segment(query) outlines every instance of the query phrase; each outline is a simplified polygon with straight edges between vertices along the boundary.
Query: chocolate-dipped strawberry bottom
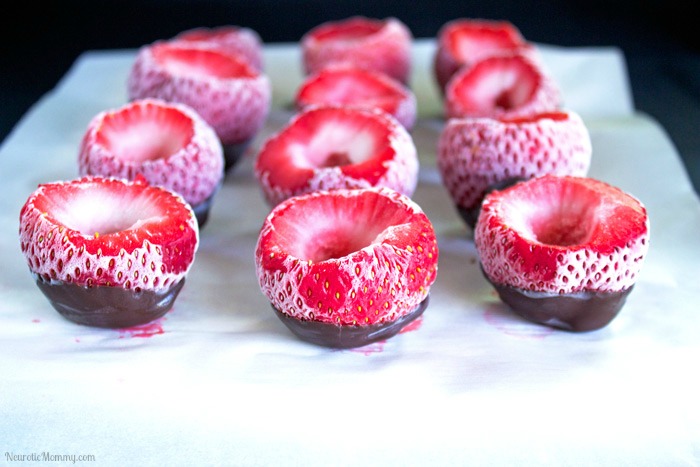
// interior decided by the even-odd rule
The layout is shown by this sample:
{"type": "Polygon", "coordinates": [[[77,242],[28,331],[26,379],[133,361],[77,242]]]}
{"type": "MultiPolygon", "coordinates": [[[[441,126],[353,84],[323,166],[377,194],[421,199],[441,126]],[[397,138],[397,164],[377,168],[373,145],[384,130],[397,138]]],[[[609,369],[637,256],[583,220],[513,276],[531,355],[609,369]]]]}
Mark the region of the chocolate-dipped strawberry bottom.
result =
{"type": "Polygon", "coordinates": [[[288,198],[273,209],[263,223],[256,248],[256,267],[261,291],[268,298],[275,313],[298,338],[317,345],[334,348],[353,348],[390,338],[425,311],[430,288],[437,275],[438,248],[433,226],[419,206],[408,197],[392,189],[386,187],[320,191],[288,198]]]}
{"type": "Polygon", "coordinates": [[[192,265],[199,242],[198,224],[191,207],[181,196],[164,188],[149,185],[142,179],[135,181],[113,178],[86,177],[70,181],[42,184],[28,198],[20,213],[20,243],[30,271],[38,287],[57,311],[70,321],[88,326],[118,328],[145,324],[163,315],[170,310],[184,285],[186,276],[192,265]]]}
{"type": "Polygon", "coordinates": [[[578,332],[597,330],[608,325],[620,312],[635,284],[649,247],[649,220],[644,205],[631,195],[602,181],[584,177],[545,175],[520,182],[500,191],[493,191],[486,196],[475,229],[475,244],[484,276],[493,286],[502,301],[519,315],[531,321],[562,329],[578,332]]]}
{"type": "Polygon", "coordinates": [[[75,323],[89,326],[107,328],[122,328],[146,324],[161,317],[170,311],[185,282],[185,278],[164,289],[156,291],[140,289],[126,289],[121,287],[107,286],[84,286],[58,281],[46,281],[42,276],[36,276],[36,284],[56,310],[65,318],[75,323]]]}

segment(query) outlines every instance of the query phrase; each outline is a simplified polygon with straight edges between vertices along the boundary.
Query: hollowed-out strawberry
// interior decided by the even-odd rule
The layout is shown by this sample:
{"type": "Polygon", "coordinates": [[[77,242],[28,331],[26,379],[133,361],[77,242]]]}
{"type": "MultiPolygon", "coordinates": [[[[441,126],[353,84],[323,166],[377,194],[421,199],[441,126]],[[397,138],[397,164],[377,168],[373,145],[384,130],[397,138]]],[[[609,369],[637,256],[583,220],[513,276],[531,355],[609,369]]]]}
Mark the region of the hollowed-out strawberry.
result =
{"type": "Polygon", "coordinates": [[[561,105],[561,94],[557,85],[540,64],[523,54],[514,53],[489,56],[459,70],[449,81],[445,90],[445,110],[447,118],[464,117],[516,117],[525,116],[535,113],[557,110],[561,105]]]}
{"type": "Polygon", "coordinates": [[[433,226],[420,207],[404,195],[387,188],[368,188],[317,192],[288,199],[275,207],[265,220],[259,235],[255,256],[260,288],[284,323],[301,339],[320,345],[343,348],[360,346],[393,336],[424,311],[430,289],[437,276],[438,247],[433,226]]]}
{"type": "Polygon", "coordinates": [[[269,137],[263,144],[255,162],[254,171],[264,195],[270,205],[274,205],[290,197],[315,191],[345,188],[389,187],[411,197],[416,187],[419,164],[415,145],[408,131],[392,116],[378,109],[366,109],[336,106],[317,106],[298,113],[277,133],[269,137]]]}
{"type": "Polygon", "coordinates": [[[197,27],[183,31],[170,40],[176,41],[180,40],[209,47],[217,48],[225,52],[233,54],[238,54],[244,57],[252,67],[258,70],[263,70],[264,66],[263,47],[263,42],[259,34],[254,30],[250,28],[232,25],[226,25],[214,27],[197,27]]]}
{"type": "Polygon", "coordinates": [[[42,184],[27,199],[20,212],[19,234],[21,249],[37,285],[57,311],[68,319],[77,323],[100,327],[126,327],[146,323],[161,316],[170,310],[183,285],[187,274],[193,263],[199,242],[198,225],[191,207],[181,196],[164,188],[149,185],[140,178],[136,181],[99,177],[84,177],[76,180],[42,184]]]}
{"type": "Polygon", "coordinates": [[[330,65],[344,64],[366,68],[385,73],[404,84],[408,84],[412,67],[411,50],[413,37],[407,26],[396,18],[376,19],[359,16],[354,16],[342,20],[325,22],[308,31],[301,39],[301,43],[303,67],[306,74],[313,74],[330,65]]]}
{"type": "Polygon", "coordinates": [[[181,41],[160,41],[141,47],[129,72],[127,83],[128,98],[132,100],[154,98],[186,104],[195,110],[208,123],[214,128],[224,148],[225,170],[232,168],[264,124],[269,113],[271,102],[271,84],[267,75],[254,68],[238,55],[229,54],[217,49],[203,47],[181,41]]]}
{"type": "Polygon", "coordinates": [[[468,67],[487,56],[515,52],[531,56],[531,58],[537,58],[537,49],[523,37],[519,29],[509,21],[474,18],[460,18],[445,23],[437,33],[437,44],[433,64],[434,72],[440,91],[444,93],[445,88],[451,77],[461,68],[468,67]]]}
{"type": "Polygon", "coordinates": [[[618,314],[637,279],[649,247],[649,220],[645,207],[636,197],[602,181],[586,177],[560,176],[549,174],[523,181],[501,191],[493,191],[486,196],[475,228],[475,243],[485,277],[493,284],[502,300],[516,312],[527,319],[554,327],[575,331],[588,331],[604,327],[618,314]]]}
{"type": "Polygon", "coordinates": [[[334,105],[351,106],[365,108],[378,108],[392,115],[409,131],[414,127],[417,114],[417,107],[415,94],[407,87],[400,82],[383,73],[351,66],[337,66],[326,68],[319,72],[308,76],[302,83],[297,91],[295,98],[295,104],[298,111],[317,105],[334,105]]]}
{"type": "Polygon", "coordinates": [[[552,112],[534,114],[528,117],[495,119],[489,118],[456,118],[448,120],[439,136],[437,154],[437,164],[442,180],[462,218],[470,227],[474,228],[482,200],[487,192],[495,188],[502,188],[517,181],[548,173],[563,175],[586,176],[590,166],[592,151],[590,135],[581,117],[573,111],[563,110],[552,112]]]}
{"type": "Polygon", "coordinates": [[[224,174],[224,160],[222,146],[213,129],[192,109],[184,104],[170,103],[154,99],[135,100],[121,107],[100,112],[90,121],[80,144],[78,162],[80,175],[95,175],[124,178],[131,180],[140,175],[150,184],[163,186],[180,194],[194,209],[200,228],[206,223],[214,196],[221,184],[224,174]]]}

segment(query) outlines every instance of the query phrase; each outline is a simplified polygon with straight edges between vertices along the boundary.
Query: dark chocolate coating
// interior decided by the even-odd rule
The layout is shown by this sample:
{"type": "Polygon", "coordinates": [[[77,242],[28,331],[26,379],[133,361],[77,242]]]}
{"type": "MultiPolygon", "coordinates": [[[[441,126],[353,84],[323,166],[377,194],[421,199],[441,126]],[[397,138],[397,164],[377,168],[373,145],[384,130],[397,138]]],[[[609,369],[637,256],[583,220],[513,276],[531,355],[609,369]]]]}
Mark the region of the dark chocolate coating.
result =
{"type": "Polygon", "coordinates": [[[421,316],[427,307],[429,300],[427,296],[415,309],[392,322],[368,325],[340,325],[332,323],[298,319],[289,316],[272,307],[276,314],[289,329],[300,339],[313,344],[326,347],[344,349],[359,347],[392,337],[411,322],[421,316]]]}
{"type": "Polygon", "coordinates": [[[100,286],[87,287],[65,282],[48,282],[38,277],[36,281],[39,288],[58,312],[67,319],[76,323],[89,326],[105,328],[122,328],[145,324],[162,316],[171,309],[176,298],[185,283],[184,278],[167,289],[160,292],[155,292],[146,290],[136,291],[120,287],[100,286]]]}
{"type": "Polygon", "coordinates": [[[225,159],[224,172],[227,173],[233,169],[238,163],[249,146],[252,140],[250,139],[239,143],[234,143],[223,146],[224,158],[225,159]]]}
{"type": "Polygon", "coordinates": [[[198,226],[200,230],[202,229],[208,220],[213,200],[223,184],[223,179],[210,196],[203,201],[197,205],[191,205],[198,223],[198,226]]]}
{"type": "Polygon", "coordinates": [[[471,229],[475,228],[477,222],[481,207],[480,203],[479,205],[473,208],[468,209],[461,206],[456,206],[458,213],[463,220],[471,229]]]}
{"type": "Polygon", "coordinates": [[[555,328],[576,332],[583,332],[597,330],[604,327],[612,321],[620,311],[633,287],[617,292],[581,292],[574,294],[558,294],[546,292],[534,292],[491,282],[502,301],[508,305],[515,313],[530,321],[546,325],[555,328]]]}
{"type": "Polygon", "coordinates": [[[198,223],[199,229],[202,229],[208,220],[211,207],[213,199],[213,195],[196,205],[193,205],[192,208],[195,214],[198,223]]]}

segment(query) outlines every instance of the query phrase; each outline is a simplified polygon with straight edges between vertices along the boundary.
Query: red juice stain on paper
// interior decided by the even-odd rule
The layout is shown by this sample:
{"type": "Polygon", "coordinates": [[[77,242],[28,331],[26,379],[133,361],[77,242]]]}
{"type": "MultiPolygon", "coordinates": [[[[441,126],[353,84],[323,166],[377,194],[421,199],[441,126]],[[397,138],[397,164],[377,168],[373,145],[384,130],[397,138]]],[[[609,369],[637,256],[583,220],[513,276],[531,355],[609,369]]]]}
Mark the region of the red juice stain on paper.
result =
{"type": "Polygon", "coordinates": [[[510,336],[528,339],[543,339],[554,332],[552,328],[534,323],[531,323],[510,313],[505,311],[500,306],[490,306],[484,311],[483,315],[486,322],[503,333],[510,336]]]}
{"type": "Polygon", "coordinates": [[[149,338],[159,334],[164,334],[164,330],[162,324],[163,318],[161,318],[152,322],[141,325],[119,329],[119,338],[131,337],[132,338],[149,338]]]}
{"type": "Polygon", "coordinates": [[[351,352],[364,354],[366,356],[382,352],[386,343],[386,339],[381,341],[379,341],[365,345],[365,346],[349,349],[351,352]]]}
{"type": "Polygon", "coordinates": [[[416,330],[420,329],[421,326],[423,322],[423,317],[422,315],[417,318],[408,324],[399,331],[399,334],[416,331],[416,330]]]}

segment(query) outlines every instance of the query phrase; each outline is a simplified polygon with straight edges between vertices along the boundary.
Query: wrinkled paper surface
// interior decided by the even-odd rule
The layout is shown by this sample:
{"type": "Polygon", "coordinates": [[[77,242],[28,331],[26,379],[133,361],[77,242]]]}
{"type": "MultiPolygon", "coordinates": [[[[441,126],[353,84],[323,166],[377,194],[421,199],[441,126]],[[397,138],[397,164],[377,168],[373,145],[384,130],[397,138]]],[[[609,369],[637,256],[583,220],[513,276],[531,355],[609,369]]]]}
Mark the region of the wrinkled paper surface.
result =
{"type": "Polygon", "coordinates": [[[266,126],[218,194],[193,267],[172,311],[150,325],[128,330],[95,329],[70,323],[55,312],[35,285],[19,249],[18,221],[21,205],[38,184],[77,177],[77,147],[90,119],[100,111],[126,103],[126,76],[136,51],[89,51],[80,57],[62,81],[27,113],[0,150],[0,390],[0,456],[38,454],[94,455],[98,465],[428,465],[588,465],[694,465],[700,461],[700,384],[696,376],[700,354],[700,320],[697,315],[700,290],[700,206],[679,157],[665,132],[651,117],[634,112],[623,55],[616,48],[564,48],[540,45],[545,64],[562,89],[566,107],[581,114],[591,133],[594,154],[590,174],[632,193],[648,207],[651,223],[651,245],[643,270],[620,315],[603,330],[575,335],[522,321],[501,303],[479,270],[471,232],[461,221],[441,183],[435,164],[436,141],[443,124],[440,101],[431,75],[433,40],[416,40],[413,85],[421,115],[413,134],[421,161],[420,182],[414,198],[432,220],[439,238],[440,264],[428,307],[421,320],[387,341],[352,350],[328,350],[297,340],[275,316],[257,286],[253,254],[258,231],[268,211],[252,174],[252,159],[261,142],[290,119],[289,105],[301,78],[300,53],[295,44],[266,45],[266,70],[273,83],[274,107],[266,126]]]}

